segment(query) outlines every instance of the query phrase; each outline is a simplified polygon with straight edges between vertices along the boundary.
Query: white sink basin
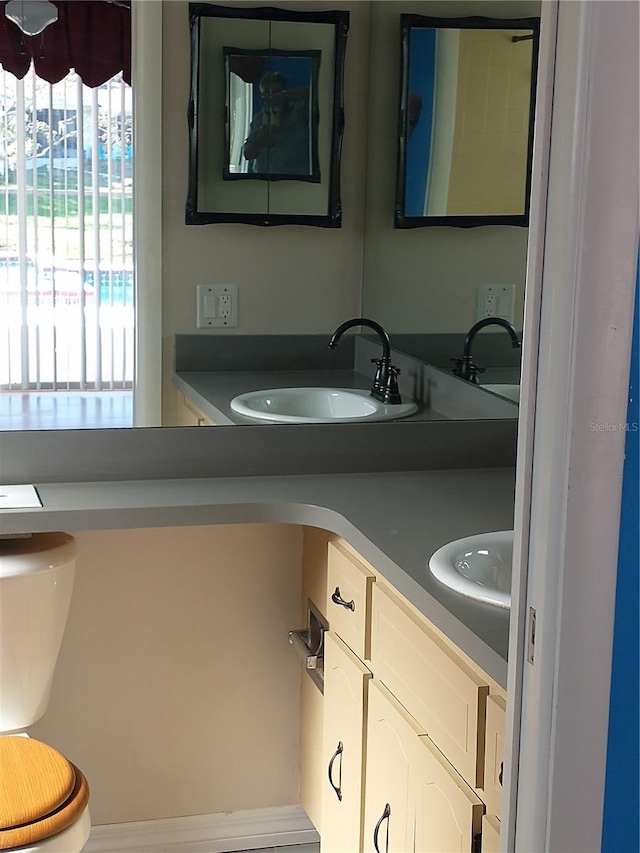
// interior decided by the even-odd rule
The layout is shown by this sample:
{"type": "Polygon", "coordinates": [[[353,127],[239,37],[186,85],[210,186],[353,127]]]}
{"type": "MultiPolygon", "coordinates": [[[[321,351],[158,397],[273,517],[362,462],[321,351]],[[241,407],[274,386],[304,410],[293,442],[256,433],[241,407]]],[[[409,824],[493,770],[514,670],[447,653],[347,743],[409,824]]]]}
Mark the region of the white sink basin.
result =
{"type": "Polygon", "coordinates": [[[241,415],[259,420],[283,423],[315,423],[377,421],[393,420],[406,417],[417,411],[418,405],[412,401],[391,405],[387,405],[372,398],[369,391],[357,389],[343,389],[320,387],[305,387],[301,388],[284,388],[254,391],[240,395],[231,400],[230,406],[233,411],[241,415]]]}
{"type": "Polygon", "coordinates": [[[442,583],[462,595],[502,608],[510,608],[511,600],[511,583],[513,552],[513,530],[502,531],[480,534],[451,542],[437,550],[429,560],[429,570],[442,583]]]}
{"type": "Polygon", "coordinates": [[[485,384],[481,385],[482,388],[498,395],[506,398],[514,402],[519,403],[520,395],[520,384],[511,384],[501,383],[499,384],[485,384]]]}

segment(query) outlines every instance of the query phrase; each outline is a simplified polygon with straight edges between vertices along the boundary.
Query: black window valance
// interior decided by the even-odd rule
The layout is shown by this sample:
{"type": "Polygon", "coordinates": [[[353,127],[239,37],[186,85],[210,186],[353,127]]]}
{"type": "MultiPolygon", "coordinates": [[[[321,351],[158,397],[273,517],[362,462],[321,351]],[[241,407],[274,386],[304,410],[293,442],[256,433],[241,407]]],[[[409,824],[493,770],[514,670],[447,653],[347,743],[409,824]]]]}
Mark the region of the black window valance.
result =
{"type": "Polygon", "coordinates": [[[130,0],[70,0],[51,0],[58,9],[58,20],[36,36],[25,35],[16,24],[5,17],[6,0],[0,1],[0,65],[20,79],[24,77],[33,62],[38,76],[51,83],[58,82],[74,69],[88,87],[98,87],[121,71],[126,82],[131,83],[131,15],[130,0]]]}

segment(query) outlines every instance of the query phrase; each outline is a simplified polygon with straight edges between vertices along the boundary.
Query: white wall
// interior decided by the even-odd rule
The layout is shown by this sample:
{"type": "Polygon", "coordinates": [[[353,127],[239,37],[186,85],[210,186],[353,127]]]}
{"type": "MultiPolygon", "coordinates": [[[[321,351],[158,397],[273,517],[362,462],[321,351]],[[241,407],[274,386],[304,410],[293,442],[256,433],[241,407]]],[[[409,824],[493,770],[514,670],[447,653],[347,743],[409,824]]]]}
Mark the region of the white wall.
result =
{"type": "Polygon", "coordinates": [[[82,769],[90,784],[92,823],[100,824],[296,804],[298,800],[299,664],[286,635],[291,628],[299,627],[302,533],[299,527],[279,525],[245,525],[75,533],[80,551],[70,614],[54,681],[50,705],[44,716],[29,732],[58,749],[82,769]]]}

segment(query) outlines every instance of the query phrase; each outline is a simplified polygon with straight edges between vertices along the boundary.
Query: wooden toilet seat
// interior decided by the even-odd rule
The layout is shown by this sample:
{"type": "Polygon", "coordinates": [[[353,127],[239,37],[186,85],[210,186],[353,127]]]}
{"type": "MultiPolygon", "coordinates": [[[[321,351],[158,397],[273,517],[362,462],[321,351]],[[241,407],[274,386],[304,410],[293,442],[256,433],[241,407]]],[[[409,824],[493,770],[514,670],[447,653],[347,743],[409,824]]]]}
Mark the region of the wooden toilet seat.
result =
{"type": "Polygon", "coordinates": [[[42,841],[64,830],[77,820],[87,805],[89,797],[89,788],[85,778],[78,768],[51,747],[31,738],[16,736],[0,736],[0,850],[29,845],[42,841]]]}

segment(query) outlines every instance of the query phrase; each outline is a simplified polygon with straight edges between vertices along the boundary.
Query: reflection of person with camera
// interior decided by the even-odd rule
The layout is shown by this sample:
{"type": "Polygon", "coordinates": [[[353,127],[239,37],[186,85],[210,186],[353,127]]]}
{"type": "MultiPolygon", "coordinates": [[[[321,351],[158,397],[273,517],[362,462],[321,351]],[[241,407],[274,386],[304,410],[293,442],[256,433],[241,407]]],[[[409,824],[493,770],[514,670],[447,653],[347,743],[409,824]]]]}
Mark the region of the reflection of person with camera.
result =
{"type": "Polygon", "coordinates": [[[250,131],[243,148],[244,157],[249,163],[249,172],[256,174],[308,175],[310,171],[309,141],[309,115],[308,88],[286,90],[287,80],[281,72],[271,72],[263,77],[260,82],[262,108],[254,117],[250,126],[250,131]]]}

